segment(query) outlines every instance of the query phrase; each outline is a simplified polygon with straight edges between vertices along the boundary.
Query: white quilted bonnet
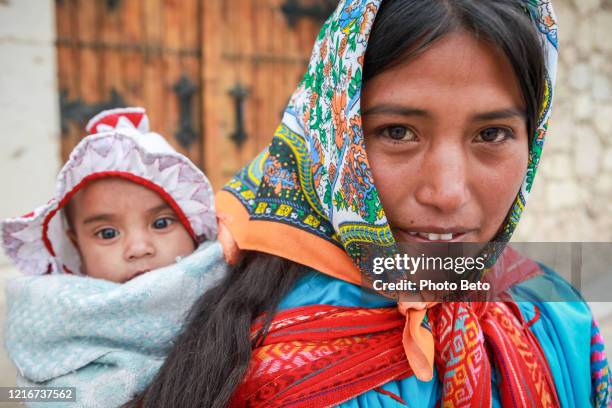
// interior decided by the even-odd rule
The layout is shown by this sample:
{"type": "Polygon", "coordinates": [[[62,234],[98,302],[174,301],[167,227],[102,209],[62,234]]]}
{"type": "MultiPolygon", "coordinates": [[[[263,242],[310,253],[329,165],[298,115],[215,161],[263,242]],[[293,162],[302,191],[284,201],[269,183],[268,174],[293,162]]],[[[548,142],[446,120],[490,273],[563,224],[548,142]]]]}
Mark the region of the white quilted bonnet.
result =
{"type": "Polygon", "coordinates": [[[6,253],[24,273],[31,275],[50,273],[65,273],[82,274],[80,256],[66,233],[68,228],[62,208],[77,191],[91,181],[109,177],[120,177],[142,185],[158,193],[172,208],[193,239],[198,243],[216,236],[216,221],[212,188],[206,176],[185,156],[177,152],[158,134],[150,132],[148,118],[143,108],[121,108],[102,112],[90,120],[86,128],[88,135],[72,151],[68,160],[58,175],[55,195],[48,203],[21,217],[0,221],[0,233],[1,243],[6,253]]]}

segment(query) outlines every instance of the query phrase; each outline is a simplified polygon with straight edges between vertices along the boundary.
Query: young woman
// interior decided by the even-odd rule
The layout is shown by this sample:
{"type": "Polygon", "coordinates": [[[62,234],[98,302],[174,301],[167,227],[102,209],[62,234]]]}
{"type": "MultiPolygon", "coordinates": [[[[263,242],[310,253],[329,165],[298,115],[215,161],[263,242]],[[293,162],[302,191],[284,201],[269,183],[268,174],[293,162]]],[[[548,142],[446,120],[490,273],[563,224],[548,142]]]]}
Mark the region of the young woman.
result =
{"type": "Polygon", "coordinates": [[[538,164],[546,131],[556,67],[557,33],[550,0],[344,0],[320,31],[306,75],[294,94],[270,146],[228,183],[216,199],[219,216],[240,249],[239,262],[226,280],[202,296],[159,374],[139,400],[145,406],[332,406],[354,407],[513,406],[607,406],[610,401],[610,383],[601,335],[585,303],[545,303],[536,292],[521,289],[536,277],[558,280],[549,270],[506,249],[495,266],[486,272],[505,277],[500,302],[478,303],[399,304],[382,296],[365,296],[359,285],[364,246],[374,245],[392,250],[398,242],[507,242],[517,225],[538,164]]]}

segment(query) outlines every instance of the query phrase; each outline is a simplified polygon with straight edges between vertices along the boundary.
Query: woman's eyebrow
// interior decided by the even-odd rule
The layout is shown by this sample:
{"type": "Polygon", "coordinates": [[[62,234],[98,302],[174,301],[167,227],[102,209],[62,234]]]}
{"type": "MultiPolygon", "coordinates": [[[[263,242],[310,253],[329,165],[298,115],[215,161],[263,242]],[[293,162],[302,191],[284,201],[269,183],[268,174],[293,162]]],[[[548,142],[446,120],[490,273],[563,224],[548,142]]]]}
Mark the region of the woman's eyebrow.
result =
{"type": "Polygon", "coordinates": [[[479,113],[472,116],[472,121],[483,121],[505,119],[519,118],[526,121],[527,116],[525,111],[517,108],[509,108],[507,109],[496,110],[492,111],[479,113]]]}
{"type": "Polygon", "coordinates": [[[377,105],[366,110],[361,115],[364,116],[378,114],[388,114],[404,116],[412,116],[429,117],[431,116],[429,112],[425,110],[406,106],[398,105],[380,104],[382,105],[377,105]]]}
{"type": "MultiPolygon", "coordinates": [[[[362,116],[381,114],[386,114],[404,116],[418,116],[427,118],[432,116],[428,111],[421,109],[398,105],[380,104],[365,110],[362,114],[362,116]]],[[[517,118],[526,120],[527,116],[525,111],[518,108],[506,108],[508,109],[503,109],[479,113],[472,116],[471,121],[482,121],[517,118]]]]}

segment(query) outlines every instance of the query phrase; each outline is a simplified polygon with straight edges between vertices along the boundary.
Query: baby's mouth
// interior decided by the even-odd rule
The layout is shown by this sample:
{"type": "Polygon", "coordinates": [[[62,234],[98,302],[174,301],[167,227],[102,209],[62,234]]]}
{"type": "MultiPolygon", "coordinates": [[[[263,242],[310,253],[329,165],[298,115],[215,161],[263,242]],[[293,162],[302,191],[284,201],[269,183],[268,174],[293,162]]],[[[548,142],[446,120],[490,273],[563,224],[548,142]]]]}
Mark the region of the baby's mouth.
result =
{"type": "Polygon", "coordinates": [[[144,274],[150,271],[150,269],[146,269],[138,271],[131,276],[130,280],[136,278],[136,277],[144,274]]]}

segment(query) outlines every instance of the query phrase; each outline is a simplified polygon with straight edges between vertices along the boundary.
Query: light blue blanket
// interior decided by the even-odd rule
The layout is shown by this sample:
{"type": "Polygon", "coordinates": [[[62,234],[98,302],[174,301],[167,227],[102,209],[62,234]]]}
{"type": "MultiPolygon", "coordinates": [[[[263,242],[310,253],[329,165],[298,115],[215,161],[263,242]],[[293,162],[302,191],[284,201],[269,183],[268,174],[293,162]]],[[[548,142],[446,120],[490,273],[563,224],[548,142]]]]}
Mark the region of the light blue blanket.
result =
{"type": "Polygon", "coordinates": [[[52,406],[109,407],[118,406],[128,401],[150,382],[160,367],[184,321],[186,314],[199,296],[225,276],[227,269],[219,242],[204,243],[197,251],[175,264],[149,272],[123,284],[97,279],[67,275],[51,275],[18,278],[7,285],[8,316],[5,331],[5,341],[8,352],[19,372],[18,385],[71,386],[76,388],[77,404],[39,404],[48,408],[52,406]]]}

